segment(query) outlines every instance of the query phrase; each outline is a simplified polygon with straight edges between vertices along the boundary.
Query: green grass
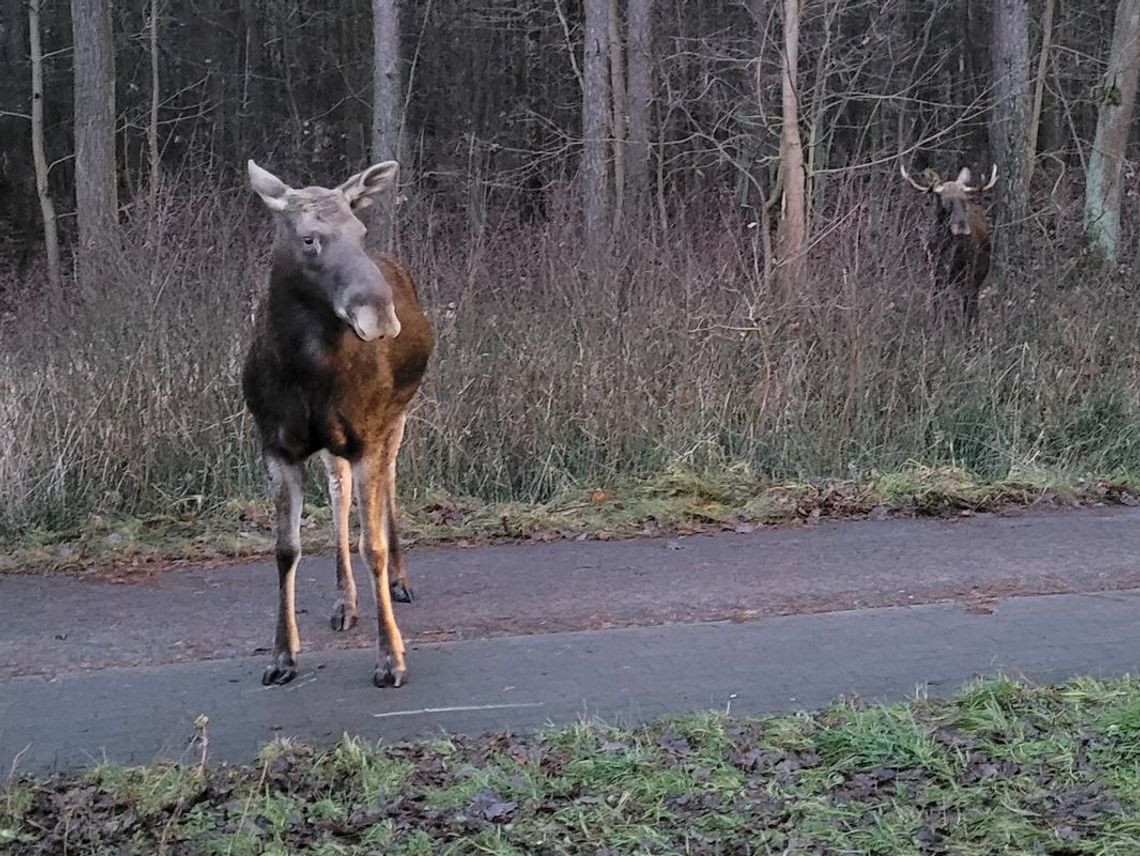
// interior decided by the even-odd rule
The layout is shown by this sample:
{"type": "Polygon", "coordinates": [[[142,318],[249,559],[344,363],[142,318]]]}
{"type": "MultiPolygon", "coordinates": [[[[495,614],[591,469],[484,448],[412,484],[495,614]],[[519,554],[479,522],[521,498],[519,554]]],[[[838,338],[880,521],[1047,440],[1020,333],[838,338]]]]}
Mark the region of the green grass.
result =
{"type": "MultiPolygon", "coordinates": [[[[897,472],[873,473],[864,481],[823,480],[771,483],[740,467],[712,473],[675,470],[648,479],[575,487],[542,504],[490,503],[467,497],[432,496],[401,503],[401,538],[406,545],[474,544],[505,540],[604,539],[701,532],[748,531],[762,525],[887,516],[956,516],[1034,506],[1065,507],[1099,504],[1138,504],[1140,478],[1127,472],[1093,480],[1047,470],[1015,470],[1002,480],[986,480],[954,467],[932,467],[912,463],[897,472]]],[[[273,548],[271,507],[264,497],[231,500],[212,510],[140,518],[96,515],[78,526],[56,530],[30,529],[0,542],[0,573],[85,570],[127,572],[165,564],[272,556],[273,548]]],[[[306,553],[332,551],[331,511],[318,490],[306,504],[301,536],[306,553]]]]}
{"type": "Polygon", "coordinates": [[[15,856],[34,853],[383,854],[839,854],[992,856],[996,854],[1128,854],[1140,852],[1140,680],[1076,680],[1058,687],[1032,687],[1002,678],[968,685],[955,699],[870,707],[846,700],[818,712],[748,720],[710,713],[671,717],[644,727],[620,728],[588,722],[527,737],[498,735],[383,747],[348,738],[326,752],[291,743],[271,743],[252,766],[119,768],[109,765],[50,781],[14,777],[0,793],[0,846],[15,856]]]}

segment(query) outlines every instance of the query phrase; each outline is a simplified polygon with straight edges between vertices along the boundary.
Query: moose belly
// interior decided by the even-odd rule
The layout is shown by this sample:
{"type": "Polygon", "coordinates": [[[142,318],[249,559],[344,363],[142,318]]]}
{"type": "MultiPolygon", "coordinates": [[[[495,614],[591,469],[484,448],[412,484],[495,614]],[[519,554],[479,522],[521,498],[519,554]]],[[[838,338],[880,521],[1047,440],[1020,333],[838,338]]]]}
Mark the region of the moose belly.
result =
{"type": "Polygon", "coordinates": [[[365,448],[365,438],[343,415],[333,412],[311,411],[305,416],[299,413],[296,418],[283,421],[265,437],[267,449],[276,455],[290,461],[299,462],[322,450],[326,450],[339,457],[354,461],[361,457],[365,448]]]}

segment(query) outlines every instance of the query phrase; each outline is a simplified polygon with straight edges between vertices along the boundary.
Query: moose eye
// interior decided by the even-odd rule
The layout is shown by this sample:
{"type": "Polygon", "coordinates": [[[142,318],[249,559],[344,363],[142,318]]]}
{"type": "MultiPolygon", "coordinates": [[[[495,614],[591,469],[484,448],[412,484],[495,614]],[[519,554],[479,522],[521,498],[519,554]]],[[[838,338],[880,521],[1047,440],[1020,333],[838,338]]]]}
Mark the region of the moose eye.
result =
{"type": "Polygon", "coordinates": [[[312,247],[316,246],[317,242],[316,238],[312,236],[307,236],[302,238],[302,243],[307,247],[312,247]]]}

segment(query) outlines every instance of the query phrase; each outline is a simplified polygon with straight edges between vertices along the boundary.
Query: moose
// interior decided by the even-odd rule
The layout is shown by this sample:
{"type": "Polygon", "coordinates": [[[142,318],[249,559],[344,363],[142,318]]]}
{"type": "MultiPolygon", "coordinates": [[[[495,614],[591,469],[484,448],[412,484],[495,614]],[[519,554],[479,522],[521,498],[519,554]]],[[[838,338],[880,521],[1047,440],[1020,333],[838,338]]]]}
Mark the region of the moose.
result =
{"type": "Polygon", "coordinates": [[[405,429],[406,409],[421,384],[434,344],[434,335],[408,271],[392,258],[365,250],[366,228],[357,215],[395,182],[399,166],[394,160],[374,164],[333,189],[314,186],[295,189],[251,160],[247,163],[250,185],[271,212],[275,227],[268,287],[261,299],[242,374],[243,397],[257,427],[275,506],[275,532],[279,595],[273,659],[262,675],[263,685],[285,684],[296,676],[300,643],[295,612],[295,578],[301,550],[302,466],[313,454],[319,454],[327,474],[336,544],[336,580],[340,596],[330,620],[334,631],[350,630],[357,622],[357,595],[351,562],[349,520],[354,486],[358,503],[361,552],[373,576],[378,616],[378,658],[372,681],[378,687],[403,685],[407,674],[404,646],[392,601],[411,602],[412,593],[395,526],[396,458],[405,429]]]}
{"type": "Polygon", "coordinates": [[[934,194],[936,218],[934,227],[927,242],[927,253],[933,265],[935,282],[941,288],[948,288],[960,292],[966,327],[971,327],[977,319],[979,294],[990,267],[991,247],[990,228],[985,212],[970,199],[970,195],[993,188],[997,178],[997,166],[992,167],[990,178],[983,186],[971,185],[971,171],[963,167],[954,180],[942,181],[933,170],[925,170],[921,182],[912,177],[900,161],[900,173],[917,191],[934,194]]]}

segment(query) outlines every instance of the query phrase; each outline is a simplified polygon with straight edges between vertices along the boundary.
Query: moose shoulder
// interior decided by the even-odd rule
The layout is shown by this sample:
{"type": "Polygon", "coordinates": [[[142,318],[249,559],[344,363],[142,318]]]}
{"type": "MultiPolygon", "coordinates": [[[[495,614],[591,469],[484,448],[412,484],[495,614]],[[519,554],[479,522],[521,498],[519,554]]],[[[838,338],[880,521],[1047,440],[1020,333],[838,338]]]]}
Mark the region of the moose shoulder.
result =
{"type": "Polygon", "coordinates": [[[356,214],[393,183],[398,169],[396,162],[377,163],[333,189],[310,187],[294,189],[250,160],[248,168],[251,185],[274,217],[275,231],[270,273],[243,371],[243,395],[259,432],[274,499],[279,598],[273,661],[263,674],[263,684],[281,684],[294,678],[300,643],[294,608],[295,575],[300,553],[302,463],[319,452],[327,473],[337,546],[336,573],[340,598],[330,619],[334,630],[349,630],[357,621],[357,593],[351,566],[348,521],[354,485],[357,492],[361,526],[360,549],[376,583],[379,656],[373,679],[377,686],[402,684],[406,673],[403,643],[391,601],[412,599],[395,521],[396,460],[404,429],[406,408],[417,391],[433,348],[433,335],[409,273],[393,259],[365,251],[365,227],[356,214]]]}
{"type": "Polygon", "coordinates": [[[922,182],[911,176],[900,161],[900,173],[916,190],[933,195],[935,219],[927,244],[928,254],[934,267],[933,275],[938,286],[958,291],[966,323],[969,327],[976,321],[979,295],[990,268],[991,249],[990,226],[984,211],[970,199],[971,195],[992,188],[996,182],[997,172],[994,165],[989,180],[983,185],[972,185],[970,169],[962,168],[954,180],[943,181],[931,170],[924,171],[922,182]]]}

